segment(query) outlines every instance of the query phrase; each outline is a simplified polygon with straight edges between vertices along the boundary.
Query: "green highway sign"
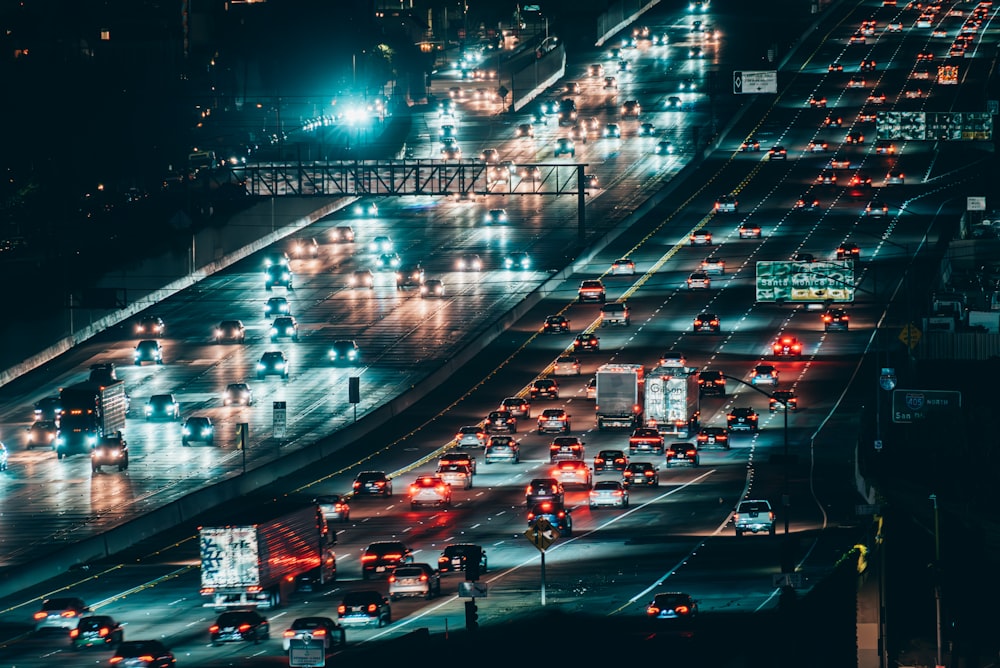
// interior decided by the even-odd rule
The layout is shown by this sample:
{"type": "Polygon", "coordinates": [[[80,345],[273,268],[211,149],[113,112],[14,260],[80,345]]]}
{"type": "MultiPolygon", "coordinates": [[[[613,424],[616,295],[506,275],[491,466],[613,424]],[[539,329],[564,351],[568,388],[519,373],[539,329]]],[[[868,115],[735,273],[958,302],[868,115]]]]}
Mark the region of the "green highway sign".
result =
{"type": "Polygon", "coordinates": [[[897,423],[911,423],[923,421],[934,415],[958,411],[961,407],[961,393],[957,391],[897,389],[892,392],[892,422],[897,423]]]}

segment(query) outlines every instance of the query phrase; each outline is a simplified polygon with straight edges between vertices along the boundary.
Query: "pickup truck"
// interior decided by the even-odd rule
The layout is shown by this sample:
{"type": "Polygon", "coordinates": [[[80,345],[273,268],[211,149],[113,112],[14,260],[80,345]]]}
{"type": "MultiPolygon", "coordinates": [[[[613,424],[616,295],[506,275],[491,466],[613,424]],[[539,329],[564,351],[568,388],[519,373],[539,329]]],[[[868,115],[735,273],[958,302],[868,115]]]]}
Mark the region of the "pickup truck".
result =
{"type": "Polygon", "coordinates": [[[736,537],[741,537],[745,532],[749,531],[755,534],[766,531],[772,537],[775,533],[774,513],[768,500],[743,500],[738,505],[733,517],[736,537]]]}

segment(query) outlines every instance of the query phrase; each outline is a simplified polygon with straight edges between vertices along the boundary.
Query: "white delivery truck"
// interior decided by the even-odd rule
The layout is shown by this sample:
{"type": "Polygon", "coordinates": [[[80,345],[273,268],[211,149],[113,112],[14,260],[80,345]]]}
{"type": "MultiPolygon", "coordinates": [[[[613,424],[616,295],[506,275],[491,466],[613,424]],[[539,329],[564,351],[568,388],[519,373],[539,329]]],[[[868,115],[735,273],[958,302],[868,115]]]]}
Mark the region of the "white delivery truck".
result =
{"type": "Polygon", "coordinates": [[[647,375],[645,383],[645,401],[644,414],[645,426],[655,428],[664,436],[671,435],[683,439],[691,438],[699,430],[700,412],[700,395],[697,377],[694,369],[679,367],[656,367],[647,375]]]}

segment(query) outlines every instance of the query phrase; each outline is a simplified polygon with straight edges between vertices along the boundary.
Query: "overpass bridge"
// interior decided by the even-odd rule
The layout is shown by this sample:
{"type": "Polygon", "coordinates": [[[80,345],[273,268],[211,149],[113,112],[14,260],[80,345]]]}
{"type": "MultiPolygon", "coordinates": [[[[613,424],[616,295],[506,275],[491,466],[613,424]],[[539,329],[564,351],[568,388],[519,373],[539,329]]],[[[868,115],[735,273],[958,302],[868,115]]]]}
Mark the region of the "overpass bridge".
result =
{"type": "Polygon", "coordinates": [[[591,191],[585,171],[588,163],[524,163],[497,165],[475,160],[394,159],[390,160],[266,162],[238,166],[223,174],[215,172],[209,178],[238,183],[253,197],[349,197],[498,195],[507,196],[576,196],[579,234],[584,236],[586,195],[591,191]]]}

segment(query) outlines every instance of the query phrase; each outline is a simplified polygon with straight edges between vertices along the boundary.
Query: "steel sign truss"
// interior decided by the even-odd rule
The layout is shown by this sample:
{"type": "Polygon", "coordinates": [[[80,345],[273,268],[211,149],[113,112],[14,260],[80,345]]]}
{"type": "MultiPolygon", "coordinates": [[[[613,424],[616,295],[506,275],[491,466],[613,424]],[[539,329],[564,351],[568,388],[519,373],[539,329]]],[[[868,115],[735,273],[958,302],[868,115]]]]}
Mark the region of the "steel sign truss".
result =
{"type": "Polygon", "coordinates": [[[543,163],[521,164],[500,167],[475,160],[450,161],[440,160],[388,160],[376,161],[290,163],[264,163],[242,166],[233,170],[234,182],[243,183],[250,196],[382,196],[419,195],[438,196],[468,193],[481,194],[577,195],[584,191],[583,176],[584,163],[543,163]]]}

